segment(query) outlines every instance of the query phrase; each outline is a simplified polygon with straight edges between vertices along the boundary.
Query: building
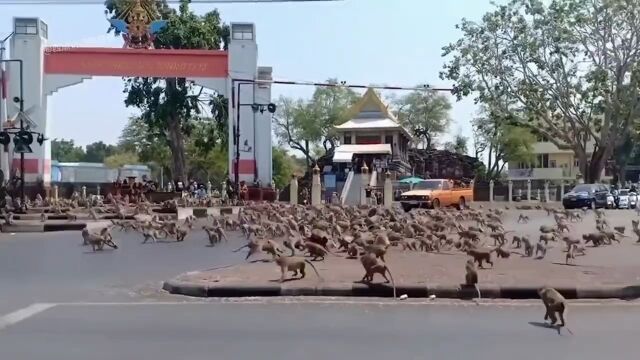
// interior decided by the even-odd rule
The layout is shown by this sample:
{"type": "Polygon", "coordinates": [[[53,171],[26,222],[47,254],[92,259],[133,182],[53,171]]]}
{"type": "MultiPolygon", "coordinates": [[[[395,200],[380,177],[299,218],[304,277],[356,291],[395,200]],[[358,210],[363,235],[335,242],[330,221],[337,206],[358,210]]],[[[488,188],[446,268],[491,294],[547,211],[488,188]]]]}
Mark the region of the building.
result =
{"type": "Polygon", "coordinates": [[[351,119],[335,127],[338,137],[339,145],[336,149],[333,161],[334,165],[342,170],[356,168],[357,171],[365,162],[369,168],[376,167],[382,169],[388,169],[402,173],[411,173],[411,167],[408,161],[408,151],[412,136],[397,120],[373,89],[369,88],[358,102],[348,112],[351,119]]]}
{"type": "MultiPolygon", "coordinates": [[[[536,156],[535,165],[513,162],[508,162],[508,176],[510,180],[524,180],[541,181],[545,180],[558,181],[562,180],[569,181],[575,181],[580,173],[580,164],[573,150],[569,149],[559,149],[555,144],[551,142],[543,136],[539,136],[537,142],[533,144],[533,152],[536,156]]],[[[587,142],[587,148],[591,149],[588,154],[589,158],[595,145],[594,141],[587,142]]],[[[602,179],[611,179],[610,174],[603,169],[602,179]]]]}
{"type": "Polygon", "coordinates": [[[73,162],[62,162],[52,161],[51,170],[51,183],[88,184],[103,184],[110,183],[130,177],[136,177],[136,181],[141,181],[144,176],[151,178],[151,172],[148,166],[144,165],[125,165],[120,168],[112,169],[101,163],[73,162]]]}

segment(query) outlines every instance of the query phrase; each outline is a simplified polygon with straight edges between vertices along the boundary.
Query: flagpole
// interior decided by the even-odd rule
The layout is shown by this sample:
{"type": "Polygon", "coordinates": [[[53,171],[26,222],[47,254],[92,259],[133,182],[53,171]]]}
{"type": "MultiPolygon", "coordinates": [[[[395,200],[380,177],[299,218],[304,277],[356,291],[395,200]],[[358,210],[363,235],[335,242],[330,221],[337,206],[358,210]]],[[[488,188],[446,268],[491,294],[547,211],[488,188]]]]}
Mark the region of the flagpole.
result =
{"type": "MultiPolygon", "coordinates": [[[[5,42],[14,34],[12,32],[0,42],[0,130],[4,130],[4,126],[8,118],[7,109],[8,86],[7,85],[7,75],[5,62],[1,60],[5,60],[5,42]]],[[[11,166],[9,162],[10,161],[9,152],[5,152],[4,150],[0,150],[0,168],[3,173],[4,179],[0,179],[4,181],[9,180],[11,166]]]]}

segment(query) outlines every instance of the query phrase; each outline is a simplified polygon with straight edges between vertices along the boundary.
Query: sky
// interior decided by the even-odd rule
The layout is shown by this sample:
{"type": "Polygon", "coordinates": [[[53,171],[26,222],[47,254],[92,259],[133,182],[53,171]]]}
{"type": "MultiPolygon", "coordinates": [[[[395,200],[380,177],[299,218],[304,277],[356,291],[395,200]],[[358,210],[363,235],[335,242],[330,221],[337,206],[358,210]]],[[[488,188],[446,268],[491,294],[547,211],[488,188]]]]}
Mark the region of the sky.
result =
{"type": "MultiPolygon", "coordinates": [[[[273,79],[319,81],[334,78],[353,84],[381,84],[399,86],[410,86],[426,83],[439,87],[452,85],[438,78],[445,60],[441,56],[443,46],[458,39],[461,33],[454,27],[463,18],[478,19],[492,7],[489,0],[346,0],[334,2],[239,4],[208,4],[192,5],[192,9],[199,15],[218,7],[224,22],[255,22],[259,66],[273,66],[273,79]]],[[[95,77],[83,83],[63,89],[50,97],[50,138],[72,139],[81,146],[100,140],[106,143],[116,143],[129,116],[136,113],[136,109],[124,107],[123,79],[115,77],[95,77]]],[[[49,46],[81,46],[122,47],[122,39],[106,33],[108,26],[103,6],[97,5],[0,5],[0,39],[11,33],[13,17],[39,17],[49,25],[49,46]]],[[[439,140],[443,142],[459,132],[471,139],[471,120],[477,110],[471,99],[460,101],[449,95],[454,108],[451,113],[452,123],[448,135],[439,140]]],[[[274,99],[281,95],[296,97],[310,97],[313,87],[274,85],[271,92],[274,99]]]]}

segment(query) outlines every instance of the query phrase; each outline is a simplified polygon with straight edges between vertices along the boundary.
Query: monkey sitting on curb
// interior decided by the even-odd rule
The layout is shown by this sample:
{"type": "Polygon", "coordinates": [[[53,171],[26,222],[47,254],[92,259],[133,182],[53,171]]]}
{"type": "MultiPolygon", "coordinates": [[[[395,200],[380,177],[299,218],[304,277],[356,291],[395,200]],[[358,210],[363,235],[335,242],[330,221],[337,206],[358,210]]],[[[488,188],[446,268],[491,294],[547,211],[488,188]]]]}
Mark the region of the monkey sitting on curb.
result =
{"type": "MultiPolygon", "coordinates": [[[[479,301],[481,298],[481,294],[478,285],[478,276],[477,269],[475,264],[474,259],[471,258],[467,260],[465,267],[466,274],[465,275],[465,285],[470,286],[474,286],[476,290],[479,301]]],[[[475,304],[478,304],[477,300],[475,304]]]]}
{"type": "Polygon", "coordinates": [[[392,285],[393,289],[393,297],[396,298],[396,289],[394,280],[392,275],[387,265],[373,254],[372,253],[368,253],[360,257],[361,264],[362,264],[365,270],[365,274],[361,280],[364,283],[369,283],[373,281],[373,276],[377,273],[381,275],[385,280],[386,283],[389,283],[389,279],[386,277],[386,273],[388,273],[391,280],[392,285]]]}

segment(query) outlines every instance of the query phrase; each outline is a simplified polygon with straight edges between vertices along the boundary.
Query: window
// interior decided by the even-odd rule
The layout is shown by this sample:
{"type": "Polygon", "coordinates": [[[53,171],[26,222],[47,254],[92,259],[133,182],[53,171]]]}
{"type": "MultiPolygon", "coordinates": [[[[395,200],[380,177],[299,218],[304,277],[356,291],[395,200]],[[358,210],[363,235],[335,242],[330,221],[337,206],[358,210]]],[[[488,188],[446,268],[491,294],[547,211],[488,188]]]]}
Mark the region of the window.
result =
{"type": "Polygon", "coordinates": [[[249,24],[234,24],[232,27],[232,34],[233,32],[232,39],[235,40],[253,40],[253,26],[249,24]]]}
{"type": "Polygon", "coordinates": [[[43,38],[47,39],[48,37],[48,25],[42,21],[40,21],[40,28],[41,32],[40,33],[43,38]]]}
{"type": "Polygon", "coordinates": [[[344,135],[344,144],[351,144],[352,139],[350,135],[344,135]]]}
{"type": "Polygon", "coordinates": [[[385,144],[392,144],[393,142],[393,136],[391,135],[386,135],[385,138],[385,144]]]}
{"type": "Polygon", "coordinates": [[[556,160],[550,160],[549,162],[549,166],[550,168],[554,168],[558,167],[556,165],[556,160]]]}
{"type": "Polygon", "coordinates": [[[443,183],[442,181],[442,189],[444,190],[448,190],[450,189],[450,185],[448,181],[444,181],[443,183]]]}
{"type": "Polygon", "coordinates": [[[574,166],[576,167],[580,167],[580,163],[579,160],[576,159],[574,162],[574,166]]]}
{"type": "Polygon", "coordinates": [[[38,24],[37,19],[16,19],[15,24],[15,34],[24,35],[38,35],[38,24]]]}
{"type": "Polygon", "coordinates": [[[536,167],[541,168],[549,168],[549,154],[539,154],[537,157],[537,162],[536,167]]]}

